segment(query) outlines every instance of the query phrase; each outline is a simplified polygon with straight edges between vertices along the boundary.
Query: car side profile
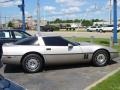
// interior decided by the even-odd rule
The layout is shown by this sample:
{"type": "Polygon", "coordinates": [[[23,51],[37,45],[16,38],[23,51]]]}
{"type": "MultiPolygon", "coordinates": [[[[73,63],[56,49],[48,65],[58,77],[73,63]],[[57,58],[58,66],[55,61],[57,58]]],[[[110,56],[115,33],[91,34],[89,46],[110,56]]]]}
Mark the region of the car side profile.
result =
{"type": "Polygon", "coordinates": [[[88,33],[89,32],[100,32],[98,31],[102,28],[99,26],[91,26],[86,29],[88,33]]]}
{"type": "Polygon", "coordinates": [[[8,43],[15,42],[21,39],[26,38],[31,36],[31,35],[21,30],[0,30],[0,42],[4,43],[8,43]]]}
{"type": "Polygon", "coordinates": [[[88,43],[84,42],[78,42],[80,43],[74,42],[72,42],[63,38],[64,37],[56,36],[38,36],[34,37],[31,37],[24,39],[18,41],[12,44],[7,44],[3,45],[3,54],[2,59],[5,64],[15,64],[22,65],[23,69],[28,72],[32,73],[36,72],[41,71],[43,70],[44,66],[49,65],[55,65],[70,64],[84,62],[91,62],[96,66],[105,66],[110,60],[115,58],[119,56],[118,55],[117,51],[109,47],[102,46],[88,43]]]}
{"type": "MultiPolygon", "coordinates": [[[[101,29],[99,29],[99,32],[113,32],[114,26],[112,25],[108,25],[101,27],[101,29]]],[[[117,30],[119,33],[120,29],[117,25],[117,30]]]]}

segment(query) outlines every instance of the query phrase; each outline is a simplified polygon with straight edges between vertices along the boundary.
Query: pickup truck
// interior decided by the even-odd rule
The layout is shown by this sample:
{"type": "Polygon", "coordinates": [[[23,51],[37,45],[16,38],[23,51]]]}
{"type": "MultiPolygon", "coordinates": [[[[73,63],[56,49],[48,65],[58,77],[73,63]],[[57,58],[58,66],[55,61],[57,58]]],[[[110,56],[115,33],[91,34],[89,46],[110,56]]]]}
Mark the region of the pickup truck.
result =
{"type": "MultiPolygon", "coordinates": [[[[101,27],[102,28],[98,31],[101,32],[113,32],[114,26],[112,25],[108,25],[101,27]]],[[[119,33],[120,29],[117,25],[117,30],[119,33]]]]}

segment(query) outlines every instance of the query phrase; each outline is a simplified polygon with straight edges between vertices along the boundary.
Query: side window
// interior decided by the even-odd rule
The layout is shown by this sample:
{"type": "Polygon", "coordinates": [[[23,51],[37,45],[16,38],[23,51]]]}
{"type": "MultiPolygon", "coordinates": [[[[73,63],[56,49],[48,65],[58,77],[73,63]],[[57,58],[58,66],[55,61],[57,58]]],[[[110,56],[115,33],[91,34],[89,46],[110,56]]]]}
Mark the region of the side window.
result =
{"type": "Polygon", "coordinates": [[[23,40],[20,40],[14,43],[17,45],[38,45],[38,39],[35,37],[31,37],[33,38],[27,38],[23,40]]]}
{"type": "Polygon", "coordinates": [[[60,37],[43,37],[43,39],[45,43],[46,46],[68,46],[68,43],[70,43],[66,40],[60,37]]]}
{"type": "Polygon", "coordinates": [[[23,36],[20,32],[14,31],[15,38],[19,39],[23,37],[23,36]]]}
{"type": "Polygon", "coordinates": [[[90,27],[93,28],[97,28],[94,26],[90,27]]]}
{"type": "Polygon", "coordinates": [[[8,31],[0,31],[0,38],[6,38],[7,39],[8,38],[12,38],[12,36],[10,32],[8,31]]]}

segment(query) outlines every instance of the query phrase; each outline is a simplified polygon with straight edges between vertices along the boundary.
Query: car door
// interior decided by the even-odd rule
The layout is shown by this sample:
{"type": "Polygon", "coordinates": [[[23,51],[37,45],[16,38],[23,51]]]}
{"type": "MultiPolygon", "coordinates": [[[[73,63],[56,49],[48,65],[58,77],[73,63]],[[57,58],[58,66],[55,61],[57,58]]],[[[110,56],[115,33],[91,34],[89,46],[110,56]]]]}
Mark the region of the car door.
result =
{"type": "Polygon", "coordinates": [[[44,56],[46,60],[47,65],[48,64],[61,64],[72,63],[76,63],[81,61],[82,59],[83,61],[83,56],[84,56],[80,47],[81,46],[77,46],[73,45],[74,44],[66,40],[61,37],[43,37],[43,39],[45,43],[46,47],[45,48],[45,54],[44,56]]]}
{"type": "Polygon", "coordinates": [[[14,39],[11,32],[12,31],[2,30],[0,32],[0,41],[3,43],[9,43],[14,41],[14,39]]]}

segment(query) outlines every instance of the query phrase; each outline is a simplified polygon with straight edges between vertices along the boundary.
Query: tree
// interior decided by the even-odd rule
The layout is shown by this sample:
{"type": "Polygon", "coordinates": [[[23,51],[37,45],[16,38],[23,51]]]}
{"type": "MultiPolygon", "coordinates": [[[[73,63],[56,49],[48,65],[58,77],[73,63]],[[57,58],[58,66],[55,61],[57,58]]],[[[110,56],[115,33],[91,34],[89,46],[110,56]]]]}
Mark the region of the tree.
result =
{"type": "Polygon", "coordinates": [[[73,23],[73,20],[66,20],[66,23],[73,23]]]}
{"type": "Polygon", "coordinates": [[[78,19],[75,19],[74,22],[76,23],[80,23],[82,21],[78,19]]]}
{"type": "Polygon", "coordinates": [[[62,21],[62,20],[58,18],[53,22],[56,23],[61,23],[62,21]]]}
{"type": "Polygon", "coordinates": [[[9,20],[8,27],[14,27],[14,24],[10,21],[9,20]]]}
{"type": "Polygon", "coordinates": [[[92,26],[93,24],[94,23],[90,20],[83,20],[82,22],[82,26],[92,26]]]}

